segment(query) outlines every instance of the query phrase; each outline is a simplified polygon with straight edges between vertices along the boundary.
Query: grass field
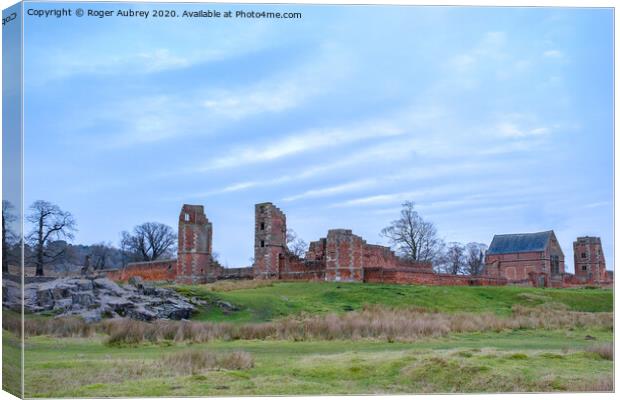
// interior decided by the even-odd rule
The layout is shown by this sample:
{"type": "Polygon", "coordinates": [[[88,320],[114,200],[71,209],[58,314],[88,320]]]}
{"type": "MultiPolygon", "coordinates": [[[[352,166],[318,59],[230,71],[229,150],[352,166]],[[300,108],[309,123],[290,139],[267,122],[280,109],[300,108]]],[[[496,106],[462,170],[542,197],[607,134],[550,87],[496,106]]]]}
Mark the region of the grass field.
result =
{"type": "MultiPolygon", "coordinates": [[[[613,362],[609,354],[596,350],[594,346],[608,346],[614,340],[612,327],[576,325],[566,329],[505,329],[449,334],[438,337],[425,337],[405,342],[382,339],[336,340],[215,340],[206,342],[172,341],[119,346],[106,344],[106,335],[99,333],[90,337],[65,337],[33,336],[26,339],[25,369],[26,397],[186,396],[278,395],[414,393],[565,391],[613,391],[613,362]],[[186,371],[170,363],[170,357],[176,355],[183,361],[184,354],[200,354],[205,352],[220,355],[242,352],[253,359],[251,368],[235,369],[221,367],[186,371]]],[[[612,311],[612,291],[596,289],[560,290],[507,287],[440,287],[314,283],[281,283],[255,285],[240,283],[237,287],[210,285],[181,287],[178,291],[207,300],[211,305],[220,300],[234,304],[239,311],[224,313],[220,307],[205,305],[196,316],[196,320],[241,323],[256,323],[307,314],[345,313],[363,308],[366,303],[395,307],[421,307],[443,313],[493,313],[501,319],[510,318],[513,305],[536,308],[551,306],[600,315],[612,311]]],[[[14,339],[12,333],[4,331],[4,344],[14,339]]]]}
{"type": "Polygon", "coordinates": [[[613,295],[611,290],[589,289],[542,289],[506,286],[502,287],[429,286],[313,282],[297,283],[277,282],[266,286],[237,290],[217,291],[218,285],[188,286],[174,287],[180,292],[188,296],[193,296],[213,302],[219,300],[227,301],[239,307],[240,311],[225,315],[218,307],[203,307],[194,319],[201,320],[239,322],[256,322],[267,321],[290,315],[309,313],[345,312],[359,309],[366,304],[376,304],[403,307],[409,306],[422,307],[430,311],[449,312],[490,312],[500,315],[510,315],[513,305],[521,305],[530,307],[552,302],[564,304],[573,311],[600,312],[611,312],[613,308],[613,295]]]}
{"type": "Polygon", "coordinates": [[[570,332],[548,331],[525,331],[460,335],[411,343],[391,343],[376,341],[329,341],[307,342],[275,341],[242,341],[164,346],[108,347],[97,339],[60,339],[40,337],[29,339],[26,355],[26,397],[180,396],[185,395],[337,394],[538,391],[584,390],[611,390],[612,362],[592,353],[584,351],[591,342],[584,339],[588,334],[600,341],[612,341],[612,332],[584,330],[570,332]],[[243,371],[207,371],[195,374],[178,375],[168,368],[163,369],[156,362],[168,354],[189,348],[223,352],[243,350],[253,354],[256,367],[243,371]]]}

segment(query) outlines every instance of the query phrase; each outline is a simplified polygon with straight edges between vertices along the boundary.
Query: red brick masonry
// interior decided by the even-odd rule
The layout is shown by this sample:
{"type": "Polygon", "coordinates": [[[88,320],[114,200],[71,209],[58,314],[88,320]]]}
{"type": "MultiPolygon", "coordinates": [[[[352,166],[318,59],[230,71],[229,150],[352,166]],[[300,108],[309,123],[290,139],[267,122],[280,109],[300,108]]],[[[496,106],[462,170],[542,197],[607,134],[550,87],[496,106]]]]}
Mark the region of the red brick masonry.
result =
{"type": "Polygon", "coordinates": [[[173,281],[176,277],[176,271],[177,259],[171,259],[169,260],[160,260],[149,262],[129,263],[126,268],[117,270],[106,271],[107,276],[111,279],[119,281],[125,281],[134,276],[142,277],[144,280],[155,281],[173,281]]]}
{"type": "MultiPolygon", "coordinates": [[[[107,272],[111,279],[126,280],[133,276],[139,276],[146,280],[163,281],[175,281],[182,284],[196,284],[210,282],[220,279],[260,279],[384,283],[432,285],[482,286],[514,284],[550,287],[567,287],[593,283],[593,274],[602,285],[609,282],[608,276],[600,271],[605,269],[599,241],[580,238],[574,247],[580,251],[587,245],[589,275],[584,279],[583,274],[575,276],[564,272],[564,256],[552,231],[535,234],[551,235],[547,245],[539,251],[487,254],[484,273],[479,276],[469,276],[434,273],[432,264],[405,260],[396,255],[390,248],[368,243],[348,229],[331,229],[324,238],[311,242],[304,257],[298,257],[289,251],[286,241],[286,215],[272,203],[260,203],[255,206],[255,223],[254,262],[251,267],[233,268],[223,268],[212,256],[212,226],[204,213],[203,206],[183,205],[179,218],[179,234],[178,259],[128,264],[125,269],[107,272]]],[[[585,257],[582,263],[586,265],[585,257]]]]}

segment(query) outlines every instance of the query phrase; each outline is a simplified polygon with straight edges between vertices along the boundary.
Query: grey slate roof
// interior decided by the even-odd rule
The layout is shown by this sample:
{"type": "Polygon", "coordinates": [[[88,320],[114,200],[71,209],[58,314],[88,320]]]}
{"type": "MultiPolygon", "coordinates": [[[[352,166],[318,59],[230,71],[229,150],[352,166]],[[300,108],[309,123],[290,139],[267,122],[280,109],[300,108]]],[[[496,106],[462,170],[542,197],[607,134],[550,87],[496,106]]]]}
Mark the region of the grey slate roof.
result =
{"type": "Polygon", "coordinates": [[[549,243],[550,239],[554,234],[553,231],[544,231],[546,232],[528,233],[494,235],[493,239],[486,254],[499,254],[514,253],[538,251],[544,251],[549,243]]]}

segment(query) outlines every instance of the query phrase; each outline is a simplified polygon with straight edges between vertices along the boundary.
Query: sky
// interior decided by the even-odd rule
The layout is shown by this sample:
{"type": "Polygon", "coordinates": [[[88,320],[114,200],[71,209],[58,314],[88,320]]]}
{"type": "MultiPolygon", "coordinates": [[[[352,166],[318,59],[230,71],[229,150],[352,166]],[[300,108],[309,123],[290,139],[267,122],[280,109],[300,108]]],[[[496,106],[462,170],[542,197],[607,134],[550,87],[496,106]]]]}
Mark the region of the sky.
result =
{"type": "MultiPolygon", "coordinates": [[[[203,204],[214,229],[213,246],[225,266],[247,266],[253,254],[254,203],[271,201],[286,213],[288,226],[307,242],[325,236],[329,228],[348,228],[371,243],[388,244],[379,231],[398,216],[402,202],[412,200],[422,217],[433,222],[444,241],[490,243],[494,234],[554,230],[565,254],[567,270],[573,271],[572,241],[578,236],[601,236],[609,270],[613,268],[613,174],[613,17],[611,9],[257,5],[92,5],[91,9],[105,9],[246,10],[302,12],[302,19],[106,18],[42,18],[26,15],[24,64],[25,204],[45,198],[74,214],[79,227],[75,243],[119,242],[120,232],[150,220],[176,226],[181,204],[203,204]]],[[[61,5],[26,3],[26,8],[51,9],[61,5]]]]}
{"type": "MultiPolygon", "coordinates": [[[[20,41],[21,21],[17,16],[20,11],[18,5],[3,10],[3,20],[7,20],[3,28],[2,41],[2,94],[3,98],[2,107],[2,201],[9,201],[10,207],[7,211],[15,216],[22,214],[21,204],[22,206],[21,143],[20,121],[21,115],[21,103],[20,54],[21,45],[20,41]]],[[[22,227],[17,217],[8,221],[11,231],[15,236],[20,237],[22,227]]]]}

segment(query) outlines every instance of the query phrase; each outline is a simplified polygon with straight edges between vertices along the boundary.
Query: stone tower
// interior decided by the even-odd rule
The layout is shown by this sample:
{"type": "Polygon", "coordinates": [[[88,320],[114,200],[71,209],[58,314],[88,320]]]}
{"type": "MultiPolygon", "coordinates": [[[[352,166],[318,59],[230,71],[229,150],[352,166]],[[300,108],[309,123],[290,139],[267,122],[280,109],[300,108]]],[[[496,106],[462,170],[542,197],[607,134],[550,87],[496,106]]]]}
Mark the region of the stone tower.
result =
{"type": "Polygon", "coordinates": [[[605,261],[600,238],[587,236],[585,237],[579,237],[573,242],[574,256],[575,275],[580,281],[587,282],[600,282],[608,280],[605,261]]]}
{"type": "Polygon", "coordinates": [[[286,239],[286,217],[283,212],[271,203],[261,203],[255,205],[255,232],[254,255],[254,277],[258,279],[278,279],[279,271],[283,266],[287,252],[286,239]]]}
{"type": "Polygon", "coordinates": [[[217,276],[217,270],[215,266],[212,262],[212,225],[208,220],[201,205],[190,205],[184,204],[179,216],[178,239],[178,255],[176,277],[176,282],[182,284],[196,284],[210,282],[215,280],[217,276]]]}

